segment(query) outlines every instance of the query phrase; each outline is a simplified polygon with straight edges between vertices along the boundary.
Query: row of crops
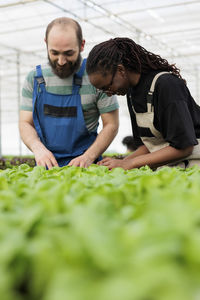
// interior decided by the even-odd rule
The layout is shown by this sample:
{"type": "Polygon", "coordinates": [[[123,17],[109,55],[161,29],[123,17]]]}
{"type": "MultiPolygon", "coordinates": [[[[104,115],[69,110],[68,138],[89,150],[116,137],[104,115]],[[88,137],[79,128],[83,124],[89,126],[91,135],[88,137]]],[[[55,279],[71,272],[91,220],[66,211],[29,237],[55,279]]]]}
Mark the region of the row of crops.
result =
{"type": "MultiPolygon", "coordinates": [[[[0,169],[12,168],[15,166],[19,166],[22,164],[27,164],[32,167],[34,167],[36,164],[34,157],[35,156],[3,156],[5,157],[0,157],[0,169]]],[[[114,158],[121,159],[125,157],[126,156],[122,154],[112,153],[107,153],[103,154],[103,157],[110,156],[114,158]]]]}
{"type": "Polygon", "coordinates": [[[15,166],[20,166],[22,164],[27,164],[32,167],[34,167],[36,163],[35,164],[35,160],[33,156],[3,156],[5,157],[0,157],[0,169],[13,168],[15,166]]]}
{"type": "Polygon", "coordinates": [[[185,170],[177,168],[164,168],[154,172],[147,167],[126,171],[120,168],[109,171],[106,167],[93,165],[86,169],[73,167],[54,168],[48,171],[42,167],[31,167],[26,164],[20,166],[0,171],[0,295],[3,300],[127,300],[200,300],[200,169],[196,167],[185,170]]]}

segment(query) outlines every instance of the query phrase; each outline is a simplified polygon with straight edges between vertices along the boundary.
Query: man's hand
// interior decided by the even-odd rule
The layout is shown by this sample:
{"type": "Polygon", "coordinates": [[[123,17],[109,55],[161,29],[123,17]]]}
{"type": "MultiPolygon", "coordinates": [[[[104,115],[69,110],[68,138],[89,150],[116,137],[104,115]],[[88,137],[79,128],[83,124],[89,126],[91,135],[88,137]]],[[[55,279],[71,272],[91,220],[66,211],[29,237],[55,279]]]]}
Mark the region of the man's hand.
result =
{"type": "Polygon", "coordinates": [[[84,154],[82,155],[77,157],[71,160],[69,164],[67,165],[70,166],[82,167],[86,168],[90,166],[93,162],[93,161],[88,155],[84,154]]]}
{"type": "Polygon", "coordinates": [[[120,167],[126,170],[131,169],[130,162],[129,160],[114,159],[110,157],[107,157],[97,163],[99,165],[107,166],[110,170],[114,168],[120,167]]]}
{"type": "Polygon", "coordinates": [[[110,144],[114,138],[117,133],[118,127],[118,109],[115,110],[101,115],[103,126],[102,130],[100,132],[93,143],[84,153],[84,154],[72,160],[68,165],[71,166],[87,167],[93,163],[105,150],[110,144]]]}
{"type": "Polygon", "coordinates": [[[46,168],[50,169],[55,166],[59,166],[54,156],[43,144],[40,140],[35,129],[33,121],[33,117],[32,112],[28,111],[20,111],[20,117],[19,124],[20,134],[23,141],[28,148],[33,152],[35,156],[36,164],[39,166],[43,166],[46,168]]]}
{"type": "Polygon", "coordinates": [[[45,148],[41,148],[34,151],[36,163],[39,166],[44,166],[46,168],[50,169],[55,166],[58,167],[58,164],[54,156],[50,151],[45,148]]]}

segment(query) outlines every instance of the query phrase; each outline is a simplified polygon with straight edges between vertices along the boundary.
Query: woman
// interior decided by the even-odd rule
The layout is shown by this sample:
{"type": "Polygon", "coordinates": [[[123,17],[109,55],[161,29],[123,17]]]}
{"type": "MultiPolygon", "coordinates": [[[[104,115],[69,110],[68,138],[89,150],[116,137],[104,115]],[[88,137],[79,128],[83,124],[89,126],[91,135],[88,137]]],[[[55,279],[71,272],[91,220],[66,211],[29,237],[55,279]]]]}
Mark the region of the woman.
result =
{"type": "Polygon", "coordinates": [[[169,64],[168,61],[155,54],[148,51],[128,38],[114,38],[99,44],[94,47],[89,54],[87,61],[87,70],[91,83],[99,90],[104,92],[109,96],[114,94],[121,95],[127,95],[127,101],[131,119],[133,134],[137,149],[135,152],[122,160],[107,158],[98,163],[106,166],[110,169],[117,167],[121,167],[125,169],[137,168],[146,165],[152,168],[156,168],[164,165],[189,167],[195,164],[200,164],[200,148],[199,144],[200,134],[200,107],[196,104],[189,91],[184,80],[181,76],[178,68],[173,64],[169,64]]]}

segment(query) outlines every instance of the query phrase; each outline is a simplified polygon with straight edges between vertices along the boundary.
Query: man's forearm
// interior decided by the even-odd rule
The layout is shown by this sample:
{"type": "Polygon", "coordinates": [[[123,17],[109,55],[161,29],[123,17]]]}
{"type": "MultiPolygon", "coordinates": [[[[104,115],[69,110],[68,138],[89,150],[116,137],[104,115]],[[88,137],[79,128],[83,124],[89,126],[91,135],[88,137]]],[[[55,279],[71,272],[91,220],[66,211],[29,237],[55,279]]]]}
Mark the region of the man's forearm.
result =
{"type": "Polygon", "coordinates": [[[116,135],[118,131],[118,127],[112,124],[107,124],[100,132],[94,142],[85,153],[87,155],[94,161],[106,150],[113,140],[116,135]]]}
{"type": "Polygon", "coordinates": [[[21,138],[26,146],[33,152],[34,152],[35,148],[40,147],[44,147],[44,146],[40,140],[34,127],[30,124],[26,122],[20,122],[19,125],[19,129],[21,138]]]}

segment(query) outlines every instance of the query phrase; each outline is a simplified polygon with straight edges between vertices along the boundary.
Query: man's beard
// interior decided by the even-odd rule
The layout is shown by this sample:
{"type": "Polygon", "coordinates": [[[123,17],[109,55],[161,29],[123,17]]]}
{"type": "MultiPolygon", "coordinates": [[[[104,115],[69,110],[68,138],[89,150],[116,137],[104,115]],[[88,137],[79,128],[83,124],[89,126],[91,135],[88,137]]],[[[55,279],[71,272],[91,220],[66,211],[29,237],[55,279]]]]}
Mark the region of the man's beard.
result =
{"type": "Polygon", "coordinates": [[[55,74],[60,78],[62,79],[66,78],[75,73],[79,69],[81,61],[81,56],[79,52],[79,55],[76,61],[74,62],[69,61],[65,64],[63,66],[59,66],[57,63],[57,61],[52,61],[49,56],[49,54],[48,53],[48,58],[50,66],[51,66],[54,73],[55,74]]]}

